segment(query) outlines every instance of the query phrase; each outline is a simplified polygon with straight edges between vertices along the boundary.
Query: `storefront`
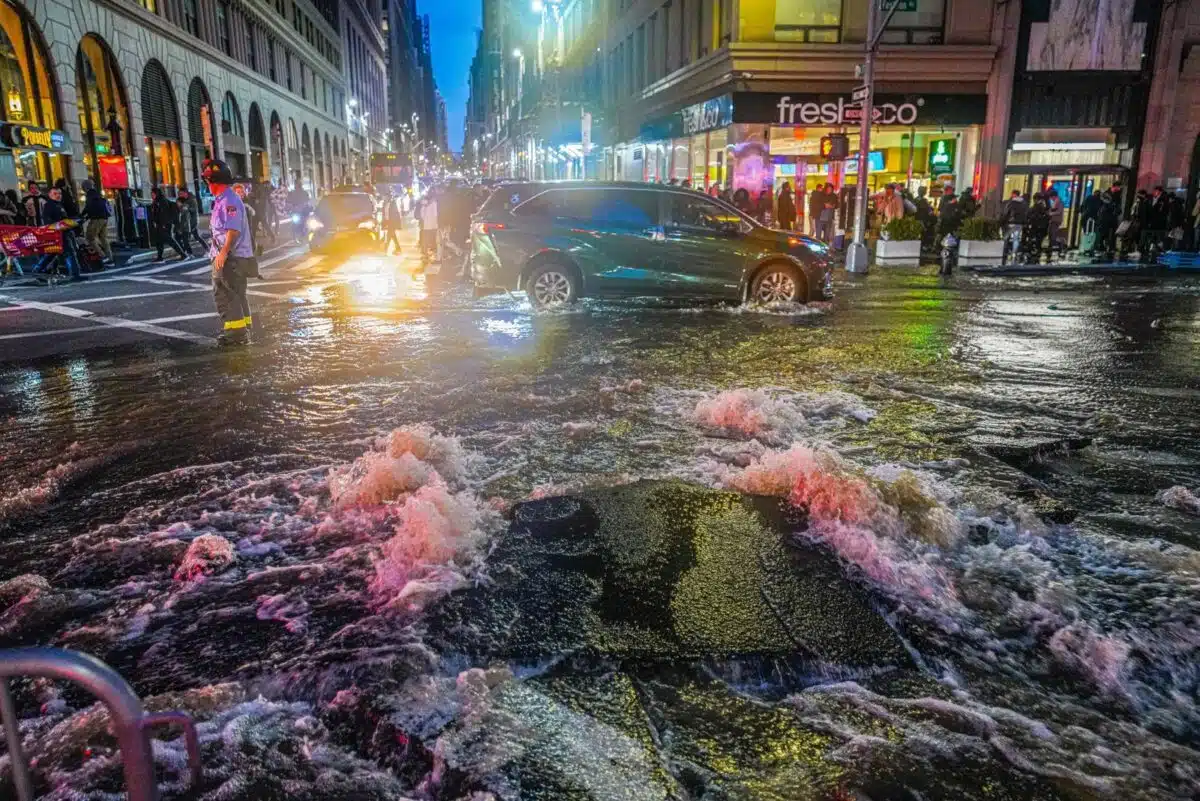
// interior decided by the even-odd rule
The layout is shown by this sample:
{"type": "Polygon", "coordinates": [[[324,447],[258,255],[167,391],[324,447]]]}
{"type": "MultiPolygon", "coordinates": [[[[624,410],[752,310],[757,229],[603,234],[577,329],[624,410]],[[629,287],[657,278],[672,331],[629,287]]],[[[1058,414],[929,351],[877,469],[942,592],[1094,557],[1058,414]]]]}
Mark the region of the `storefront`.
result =
{"type": "Polygon", "coordinates": [[[8,0],[0,0],[0,121],[3,125],[0,141],[0,189],[22,189],[29,179],[50,182],[68,176],[71,149],[65,134],[60,129],[55,80],[42,38],[23,9],[8,0]]]}
{"type": "Polygon", "coordinates": [[[221,127],[223,147],[223,157],[235,176],[249,176],[248,164],[247,142],[239,107],[232,93],[226,92],[221,108],[221,127]]]}
{"type": "Polygon", "coordinates": [[[173,196],[173,188],[184,184],[180,122],[176,110],[175,97],[165,70],[157,60],[150,60],[143,71],[141,86],[143,129],[145,136],[144,150],[149,168],[151,185],[164,188],[173,196]]]}
{"type": "MultiPolygon", "coordinates": [[[[755,196],[765,188],[777,192],[786,180],[802,192],[830,182],[836,187],[857,184],[856,157],[861,110],[846,94],[731,93],[683,108],[674,114],[643,126],[639,141],[614,149],[613,176],[623,180],[690,181],[693,187],[706,189],[713,185],[747,190],[755,196]],[[848,133],[853,158],[844,162],[828,162],[819,155],[821,138],[836,131],[848,133]]],[[[986,97],[982,94],[878,94],[875,99],[869,184],[873,192],[890,183],[907,184],[915,193],[921,186],[935,192],[945,186],[964,187],[973,184],[982,123],[986,116],[986,97]]]]}

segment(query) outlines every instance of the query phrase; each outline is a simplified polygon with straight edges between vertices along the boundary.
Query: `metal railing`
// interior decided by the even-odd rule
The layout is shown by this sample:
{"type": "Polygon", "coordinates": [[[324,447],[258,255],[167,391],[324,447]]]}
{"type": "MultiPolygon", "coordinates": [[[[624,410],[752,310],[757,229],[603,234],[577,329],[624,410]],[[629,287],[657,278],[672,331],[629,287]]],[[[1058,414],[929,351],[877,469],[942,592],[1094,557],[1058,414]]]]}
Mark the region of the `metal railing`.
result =
{"type": "Polygon", "coordinates": [[[3,722],[13,781],[19,801],[33,801],[34,795],[29,766],[24,754],[18,719],[7,679],[19,676],[35,676],[74,682],[87,690],[107,707],[121,754],[129,801],[157,801],[158,795],[148,728],[164,724],[177,724],[183,728],[190,770],[191,786],[197,788],[201,773],[198,735],[190,717],[180,712],[146,714],[139,698],[130,685],[114,670],[96,658],[83,653],[51,648],[34,647],[0,650],[0,718],[3,722]]]}

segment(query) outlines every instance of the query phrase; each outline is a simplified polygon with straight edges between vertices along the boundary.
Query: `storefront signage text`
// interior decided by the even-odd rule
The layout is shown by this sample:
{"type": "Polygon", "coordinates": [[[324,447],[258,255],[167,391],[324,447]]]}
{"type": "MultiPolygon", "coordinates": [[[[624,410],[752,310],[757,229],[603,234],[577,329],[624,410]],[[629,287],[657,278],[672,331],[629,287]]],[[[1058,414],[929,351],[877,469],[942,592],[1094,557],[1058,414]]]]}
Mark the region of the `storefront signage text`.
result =
{"type": "Polygon", "coordinates": [[[66,152],[70,150],[67,136],[64,131],[17,124],[2,124],[0,128],[0,142],[12,148],[29,149],[56,152],[66,152]]]}
{"type": "MultiPolygon", "coordinates": [[[[827,125],[837,125],[861,121],[862,117],[861,105],[847,102],[845,97],[838,97],[836,102],[827,102],[823,103],[802,101],[793,103],[791,97],[786,95],[781,97],[777,105],[778,113],[777,123],[781,125],[803,124],[808,125],[822,124],[827,125]]],[[[924,104],[923,99],[919,98],[915,102],[895,103],[876,103],[873,108],[873,122],[880,124],[892,124],[913,125],[917,120],[920,106],[924,104]]]]}
{"type": "Polygon", "coordinates": [[[939,176],[955,172],[956,151],[957,141],[953,139],[940,139],[929,141],[929,171],[932,176],[939,176]]]}
{"type": "Polygon", "coordinates": [[[731,95],[727,94],[685,107],[668,116],[643,124],[641,131],[641,139],[646,142],[693,135],[729,126],[733,119],[733,104],[731,95]]]}
{"type": "MultiPolygon", "coordinates": [[[[862,118],[861,105],[852,102],[850,94],[820,93],[737,93],[732,96],[732,122],[781,125],[829,126],[859,124],[862,118]]],[[[873,105],[873,122],[882,125],[932,125],[961,126],[985,123],[988,97],[982,94],[898,94],[876,93],[873,105]]]]}

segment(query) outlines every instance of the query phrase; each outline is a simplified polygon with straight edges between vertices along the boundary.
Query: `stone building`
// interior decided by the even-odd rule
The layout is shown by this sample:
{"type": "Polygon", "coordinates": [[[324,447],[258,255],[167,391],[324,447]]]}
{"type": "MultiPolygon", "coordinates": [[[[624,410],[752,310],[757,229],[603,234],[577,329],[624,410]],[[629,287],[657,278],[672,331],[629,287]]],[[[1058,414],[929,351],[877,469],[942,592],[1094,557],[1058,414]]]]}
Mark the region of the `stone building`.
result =
{"type": "Polygon", "coordinates": [[[203,159],[216,154],[246,177],[304,185],[314,196],[340,182],[348,169],[348,135],[339,0],[0,0],[0,189],[23,189],[26,179],[96,181],[111,195],[147,197],[151,186],[162,185],[170,196],[186,184],[206,201],[207,191],[197,176],[203,159]]]}

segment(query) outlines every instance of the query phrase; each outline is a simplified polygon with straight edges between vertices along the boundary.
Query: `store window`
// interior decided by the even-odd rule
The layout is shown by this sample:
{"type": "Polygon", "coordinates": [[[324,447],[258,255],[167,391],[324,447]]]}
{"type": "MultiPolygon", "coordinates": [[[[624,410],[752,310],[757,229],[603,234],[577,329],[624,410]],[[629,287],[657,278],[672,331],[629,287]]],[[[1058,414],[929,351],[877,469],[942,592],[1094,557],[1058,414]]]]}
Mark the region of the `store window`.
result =
{"type": "Polygon", "coordinates": [[[841,31],[842,0],[776,0],[775,37],[777,41],[792,41],[822,43],[839,43],[841,31]]]}
{"type": "Polygon", "coordinates": [[[699,195],[679,194],[669,195],[668,212],[666,223],[667,227],[676,230],[702,234],[727,233],[742,226],[741,218],[729,210],[699,195]]]}
{"type": "Polygon", "coordinates": [[[183,0],[184,28],[193,36],[199,37],[198,10],[198,0],[183,0]]]}
{"type": "Polygon", "coordinates": [[[945,0],[917,0],[915,11],[897,11],[880,37],[883,43],[911,44],[940,44],[943,40],[943,32],[945,0]]]}
{"type": "MultiPolygon", "coordinates": [[[[25,13],[6,0],[0,0],[0,120],[9,123],[19,123],[39,128],[58,129],[57,102],[54,94],[56,83],[48,67],[50,62],[41,44],[42,40],[25,13]]],[[[36,179],[45,181],[65,177],[65,157],[42,148],[20,149],[0,146],[0,183],[11,187],[10,181],[36,179]]]]}
{"type": "Polygon", "coordinates": [[[131,129],[124,89],[118,65],[110,48],[96,34],[88,34],[82,39],[77,52],[76,65],[77,108],[84,145],[83,159],[88,172],[100,185],[104,185],[96,157],[132,155],[131,129]],[[115,140],[113,132],[119,133],[115,140]]]}
{"type": "Polygon", "coordinates": [[[151,60],[143,70],[141,83],[142,119],[145,136],[145,151],[150,171],[152,185],[169,186],[172,195],[173,188],[183,183],[182,157],[180,144],[181,132],[179,119],[176,111],[175,98],[165,70],[159,61],[151,60]]]}

